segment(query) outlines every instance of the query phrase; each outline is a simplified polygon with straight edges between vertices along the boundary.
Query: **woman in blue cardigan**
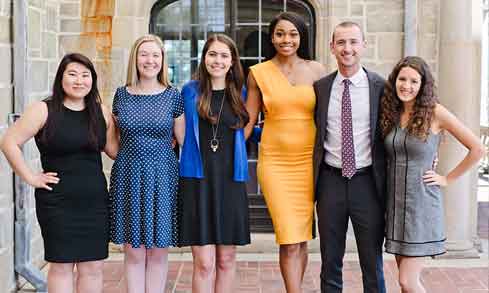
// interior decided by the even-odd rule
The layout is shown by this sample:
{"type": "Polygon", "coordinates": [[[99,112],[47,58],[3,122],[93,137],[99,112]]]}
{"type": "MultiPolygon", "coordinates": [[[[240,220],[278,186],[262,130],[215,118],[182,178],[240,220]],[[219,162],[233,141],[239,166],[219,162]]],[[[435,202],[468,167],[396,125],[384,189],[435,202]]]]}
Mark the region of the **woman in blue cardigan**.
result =
{"type": "Polygon", "coordinates": [[[235,271],[235,246],[250,244],[250,238],[248,212],[248,202],[245,183],[248,175],[247,158],[243,128],[249,120],[241,95],[244,79],[237,48],[230,38],[220,33],[210,37],[204,46],[196,78],[185,85],[182,90],[186,120],[186,133],[180,163],[180,197],[179,215],[180,221],[179,242],[180,246],[192,246],[193,268],[192,292],[211,292],[212,288],[217,292],[233,292],[233,282],[235,271]],[[213,273],[215,269],[216,274],[214,283],[213,273]]]}

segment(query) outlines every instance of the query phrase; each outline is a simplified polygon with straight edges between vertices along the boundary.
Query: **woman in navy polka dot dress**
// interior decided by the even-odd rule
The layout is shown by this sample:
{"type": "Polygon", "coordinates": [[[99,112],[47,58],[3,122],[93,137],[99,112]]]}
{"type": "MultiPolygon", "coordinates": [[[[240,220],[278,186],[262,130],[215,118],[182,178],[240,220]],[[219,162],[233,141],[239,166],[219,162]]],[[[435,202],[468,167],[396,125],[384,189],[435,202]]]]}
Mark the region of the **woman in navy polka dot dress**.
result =
{"type": "Polygon", "coordinates": [[[183,141],[184,128],[183,101],[179,91],[169,85],[164,55],[163,42],[157,36],[147,35],[137,40],[133,46],[129,60],[126,86],[118,88],[115,94],[113,104],[113,112],[116,118],[120,135],[120,149],[112,169],[110,189],[111,215],[110,240],[117,244],[124,244],[125,258],[125,269],[128,293],[153,292],[163,292],[166,280],[168,247],[174,245],[177,237],[176,220],[176,195],[178,183],[178,165],[177,158],[172,148],[172,140],[174,133],[180,145],[183,141]]]}

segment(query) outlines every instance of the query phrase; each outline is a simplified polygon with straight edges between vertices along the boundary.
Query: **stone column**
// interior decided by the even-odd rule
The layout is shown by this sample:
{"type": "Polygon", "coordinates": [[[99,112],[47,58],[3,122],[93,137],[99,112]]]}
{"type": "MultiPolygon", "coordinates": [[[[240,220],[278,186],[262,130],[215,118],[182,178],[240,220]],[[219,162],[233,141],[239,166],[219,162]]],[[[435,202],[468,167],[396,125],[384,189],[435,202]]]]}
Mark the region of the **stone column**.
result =
{"type": "Polygon", "coordinates": [[[405,8],[404,15],[404,56],[410,56],[417,55],[417,49],[418,27],[418,0],[404,0],[404,10],[405,8]]]}
{"type": "Polygon", "coordinates": [[[484,126],[489,126],[489,0],[483,0],[483,17],[482,38],[483,42],[482,49],[482,90],[481,113],[481,120],[484,126]]]}
{"type": "MultiPolygon", "coordinates": [[[[441,3],[439,50],[439,85],[438,89],[441,102],[467,126],[478,135],[479,131],[480,79],[480,38],[474,29],[473,20],[479,17],[472,5],[472,1],[446,0],[441,3]]],[[[477,255],[474,246],[474,237],[476,236],[477,174],[475,168],[443,190],[445,202],[445,213],[448,256],[469,257],[477,255]]],[[[461,161],[467,152],[465,148],[449,134],[441,141],[439,171],[444,175],[461,161]]]]}

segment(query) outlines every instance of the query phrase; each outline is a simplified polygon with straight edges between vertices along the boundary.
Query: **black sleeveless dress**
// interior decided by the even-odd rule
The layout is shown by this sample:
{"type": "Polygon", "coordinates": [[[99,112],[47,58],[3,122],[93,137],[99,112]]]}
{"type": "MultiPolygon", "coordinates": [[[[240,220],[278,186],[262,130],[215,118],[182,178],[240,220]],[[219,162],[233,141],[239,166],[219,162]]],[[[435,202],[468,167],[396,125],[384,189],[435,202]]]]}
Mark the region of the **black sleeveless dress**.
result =
{"type": "MultiPolygon", "coordinates": [[[[219,245],[245,245],[250,243],[250,237],[248,207],[248,200],[245,182],[238,182],[233,180],[234,160],[235,130],[229,127],[236,124],[237,118],[232,111],[231,105],[226,98],[223,105],[220,124],[216,135],[219,140],[219,146],[216,152],[213,152],[210,146],[210,141],[213,135],[212,127],[210,123],[199,116],[199,142],[204,174],[204,179],[188,178],[180,177],[179,199],[179,246],[202,245],[212,244],[219,245]]],[[[211,110],[217,117],[224,95],[224,90],[213,91],[211,103],[211,110]]]]}
{"type": "Polygon", "coordinates": [[[42,138],[44,127],[35,137],[36,144],[40,152],[42,167],[44,172],[57,172],[60,179],[59,183],[50,185],[53,190],[35,189],[36,213],[43,237],[46,261],[60,263],[72,263],[105,259],[108,255],[108,199],[107,184],[103,171],[100,151],[106,143],[106,123],[100,110],[97,119],[99,150],[95,150],[90,147],[88,137],[88,110],[74,111],[63,106],[62,111],[57,113],[52,111],[48,100],[48,115],[54,115],[54,130],[45,142],[42,138]]]}

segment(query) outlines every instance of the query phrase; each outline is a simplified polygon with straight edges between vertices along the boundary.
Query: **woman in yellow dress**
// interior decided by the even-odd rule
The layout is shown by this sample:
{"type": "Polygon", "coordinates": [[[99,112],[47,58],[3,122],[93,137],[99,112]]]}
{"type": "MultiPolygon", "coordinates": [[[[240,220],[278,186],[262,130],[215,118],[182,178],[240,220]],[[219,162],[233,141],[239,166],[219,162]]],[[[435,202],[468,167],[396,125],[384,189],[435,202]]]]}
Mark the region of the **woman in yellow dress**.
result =
{"type": "Polygon", "coordinates": [[[277,242],[280,246],[280,268],[287,292],[301,292],[301,285],[307,262],[307,241],[314,237],[314,201],[312,156],[316,132],[314,120],[314,112],[316,100],[312,84],[326,74],[325,69],[320,63],[310,60],[310,53],[307,26],[300,15],[289,12],[285,12],[276,16],[270,24],[269,31],[272,53],[268,61],[252,66],[248,78],[248,94],[246,106],[251,119],[245,130],[245,134],[248,138],[261,110],[265,113],[265,121],[258,156],[257,175],[273,224],[277,242]]]}

